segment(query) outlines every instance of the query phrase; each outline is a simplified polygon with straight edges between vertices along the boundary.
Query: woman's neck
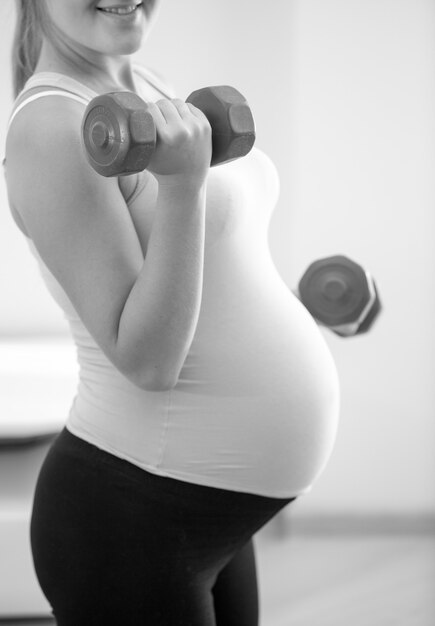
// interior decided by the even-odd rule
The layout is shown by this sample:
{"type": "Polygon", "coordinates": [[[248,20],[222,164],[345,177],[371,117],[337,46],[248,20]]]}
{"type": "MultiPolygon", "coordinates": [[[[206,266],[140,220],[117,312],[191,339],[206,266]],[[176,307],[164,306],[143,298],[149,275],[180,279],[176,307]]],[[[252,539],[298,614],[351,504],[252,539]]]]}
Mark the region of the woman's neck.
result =
{"type": "Polygon", "coordinates": [[[136,88],[130,56],[122,56],[114,58],[101,55],[91,58],[74,50],[68,49],[66,45],[60,50],[48,41],[44,40],[35,72],[54,72],[64,74],[81,82],[97,93],[102,93],[113,90],[123,90],[136,91],[136,88]]]}

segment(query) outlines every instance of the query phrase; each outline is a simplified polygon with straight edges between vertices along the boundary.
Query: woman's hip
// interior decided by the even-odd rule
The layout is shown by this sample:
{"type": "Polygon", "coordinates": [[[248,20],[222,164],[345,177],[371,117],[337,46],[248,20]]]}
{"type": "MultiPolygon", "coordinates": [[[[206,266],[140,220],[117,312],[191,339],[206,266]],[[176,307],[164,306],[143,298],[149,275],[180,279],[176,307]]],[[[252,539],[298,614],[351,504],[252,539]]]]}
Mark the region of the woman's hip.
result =
{"type": "Polygon", "coordinates": [[[53,443],[40,470],[34,498],[33,518],[49,516],[50,524],[56,523],[83,528],[90,534],[109,533],[111,528],[120,525],[145,537],[149,532],[154,537],[175,541],[180,540],[200,543],[202,535],[210,550],[214,543],[225,545],[244,542],[288,503],[291,499],[272,498],[190,483],[152,473],[96,447],[71,433],[65,428],[53,443]]]}

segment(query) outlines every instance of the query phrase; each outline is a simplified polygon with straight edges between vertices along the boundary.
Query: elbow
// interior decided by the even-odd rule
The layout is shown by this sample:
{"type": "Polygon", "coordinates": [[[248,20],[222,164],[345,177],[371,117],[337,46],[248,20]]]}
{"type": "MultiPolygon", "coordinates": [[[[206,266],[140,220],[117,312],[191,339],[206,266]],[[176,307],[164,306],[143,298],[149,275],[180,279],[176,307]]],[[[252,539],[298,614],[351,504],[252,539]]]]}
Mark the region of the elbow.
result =
{"type": "Polygon", "coordinates": [[[164,392],[172,390],[177,384],[178,380],[170,379],[158,378],[154,378],[156,379],[148,380],[144,381],[141,385],[141,389],[145,391],[152,392],[164,392]]]}
{"type": "Polygon", "coordinates": [[[185,354],[167,355],[159,354],[150,356],[146,359],[129,359],[127,363],[123,361],[124,369],[123,367],[124,374],[133,385],[144,391],[151,392],[166,392],[172,390],[178,384],[180,375],[185,359],[185,354]]]}
{"type": "Polygon", "coordinates": [[[139,373],[135,376],[133,381],[135,385],[144,391],[151,392],[164,392],[169,391],[177,385],[179,376],[179,372],[175,373],[171,373],[168,371],[159,371],[158,368],[154,368],[146,372],[139,373]]]}

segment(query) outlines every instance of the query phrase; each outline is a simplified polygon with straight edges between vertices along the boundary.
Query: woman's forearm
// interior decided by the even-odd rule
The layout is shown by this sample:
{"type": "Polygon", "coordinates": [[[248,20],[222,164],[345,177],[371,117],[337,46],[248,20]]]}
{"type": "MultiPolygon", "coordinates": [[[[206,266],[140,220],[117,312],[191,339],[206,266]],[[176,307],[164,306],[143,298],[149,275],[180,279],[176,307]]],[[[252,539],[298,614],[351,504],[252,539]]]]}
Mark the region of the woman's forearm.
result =
{"type": "Polygon", "coordinates": [[[154,219],[143,266],[127,299],[120,318],[117,340],[117,349],[131,370],[131,377],[141,388],[158,391],[173,387],[176,383],[193,338],[199,315],[202,292],[205,227],[205,202],[206,190],[205,183],[201,184],[179,181],[172,184],[160,184],[154,219]]]}

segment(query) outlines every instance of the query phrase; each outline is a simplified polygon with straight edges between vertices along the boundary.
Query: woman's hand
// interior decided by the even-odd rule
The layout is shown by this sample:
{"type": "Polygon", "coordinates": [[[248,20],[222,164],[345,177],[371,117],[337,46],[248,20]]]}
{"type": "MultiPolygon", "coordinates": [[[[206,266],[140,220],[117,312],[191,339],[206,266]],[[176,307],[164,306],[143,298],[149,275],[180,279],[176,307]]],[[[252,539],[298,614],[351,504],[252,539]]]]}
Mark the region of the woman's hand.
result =
{"type": "Polygon", "coordinates": [[[171,182],[182,182],[201,184],[205,181],[210,165],[212,153],[211,127],[204,113],[194,106],[179,99],[168,100],[162,99],[155,103],[149,103],[149,111],[153,116],[156,125],[157,135],[157,145],[151,161],[147,169],[156,176],[160,183],[171,182]]]}

